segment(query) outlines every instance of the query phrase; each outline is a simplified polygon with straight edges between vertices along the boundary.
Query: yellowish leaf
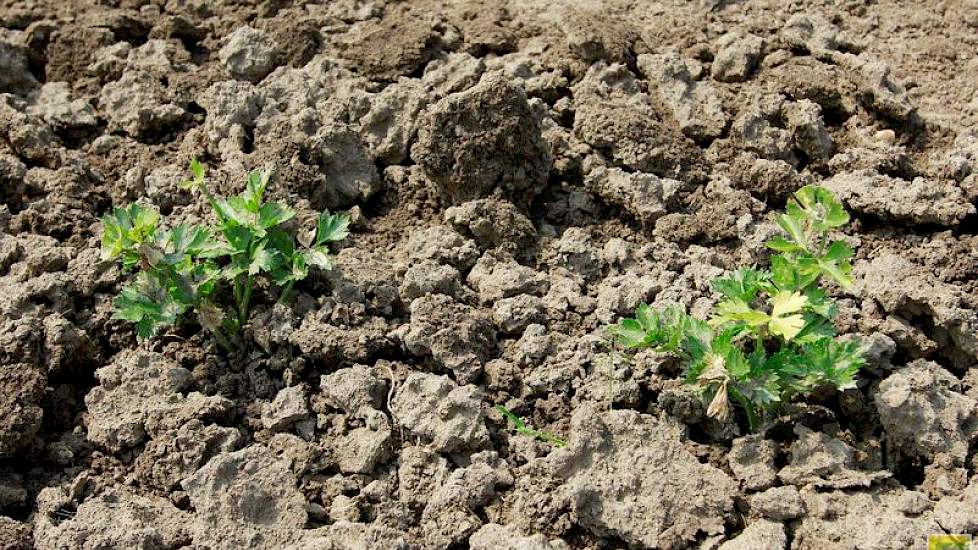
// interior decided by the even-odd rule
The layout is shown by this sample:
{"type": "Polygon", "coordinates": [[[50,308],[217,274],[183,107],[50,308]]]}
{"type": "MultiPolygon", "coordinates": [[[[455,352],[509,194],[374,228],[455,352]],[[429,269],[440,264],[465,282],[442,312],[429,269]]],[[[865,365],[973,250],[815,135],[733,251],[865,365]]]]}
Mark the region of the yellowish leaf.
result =
{"type": "Polygon", "coordinates": [[[782,317],[786,315],[800,311],[808,303],[808,298],[799,292],[785,292],[781,291],[772,298],[772,313],[773,317],[782,317]]]}
{"type": "Polygon", "coordinates": [[[805,324],[804,318],[800,315],[791,315],[784,317],[773,317],[769,325],[772,334],[779,335],[787,340],[791,340],[801,331],[805,324]]]}

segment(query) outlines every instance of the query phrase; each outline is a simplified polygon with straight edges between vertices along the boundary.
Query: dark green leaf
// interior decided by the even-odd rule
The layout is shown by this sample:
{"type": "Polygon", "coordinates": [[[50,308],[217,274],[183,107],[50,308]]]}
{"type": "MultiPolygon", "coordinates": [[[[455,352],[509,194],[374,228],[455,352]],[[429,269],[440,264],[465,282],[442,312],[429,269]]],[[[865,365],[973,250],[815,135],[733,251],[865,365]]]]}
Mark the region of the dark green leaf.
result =
{"type": "Polygon", "coordinates": [[[283,223],[294,217],[295,211],[285,205],[278,203],[267,203],[260,207],[258,219],[261,227],[266,229],[270,229],[283,223]]]}
{"type": "Polygon", "coordinates": [[[349,235],[349,231],[350,217],[345,214],[331,214],[325,210],[319,217],[317,222],[316,245],[320,246],[330,242],[340,241],[349,235]]]}
{"type": "Polygon", "coordinates": [[[221,230],[230,245],[234,253],[244,253],[248,248],[251,241],[254,237],[253,231],[245,227],[236,225],[232,225],[221,230]]]}
{"type": "Polygon", "coordinates": [[[752,302],[762,288],[763,283],[770,278],[770,274],[753,268],[742,268],[732,272],[729,276],[717,278],[712,281],[713,288],[728,299],[748,303],[752,302]]]}

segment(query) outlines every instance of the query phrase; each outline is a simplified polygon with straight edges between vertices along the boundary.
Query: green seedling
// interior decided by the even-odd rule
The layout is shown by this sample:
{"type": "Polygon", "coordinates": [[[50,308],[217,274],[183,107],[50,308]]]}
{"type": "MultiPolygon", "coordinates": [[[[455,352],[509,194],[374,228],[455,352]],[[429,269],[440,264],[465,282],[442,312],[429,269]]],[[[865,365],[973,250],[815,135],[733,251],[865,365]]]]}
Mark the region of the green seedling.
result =
{"type": "Polygon", "coordinates": [[[494,408],[507,419],[513,423],[515,429],[518,433],[543,442],[548,443],[555,447],[560,448],[567,446],[567,442],[563,439],[552,434],[527,427],[525,423],[517,415],[501,405],[496,405],[494,408]]]}
{"type": "Polygon", "coordinates": [[[849,216],[831,193],[817,186],[806,186],[796,192],[777,222],[786,234],[772,238],[766,245],[778,254],[772,256],[770,269],[742,268],[713,281],[713,287],[722,297],[707,321],[693,318],[677,307],[656,311],[644,304],[638,307],[634,318],[624,319],[608,329],[617,344],[628,350],[648,348],[683,358],[686,382],[698,386],[709,403],[707,415],[725,422],[737,405],[745,412],[751,430],[759,428],[789,400],[827,386],[840,390],[855,387],[855,374],[865,364],[861,347],[854,341],[838,341],[832,320],[838,309],[819,284],[826,277],[846,289],[852,285],[850,260],[854,252],[842,241],[830,239],[830,232],[848,223],[849,216]]]}
{"type": "Polygon", "coordinates": [[[349,216],[323,212],[318,218],[315,231],[305,246],[298,246],[294,234],[284,225],[295,216],[294,210],[281,203],[264,201],[264,195],[271,177],[268,171],[251,171],[242,194],[224,199],[213,194],[207,184],[204,166],[194,158],[190,165],[192,178],[181,185],[185,188],[200,191],[212,207],[218,223],[206,226],[178,225],[166,230],[158,229],[159,216],[156,212],[138,204],[117,208],[103,218],[102,252],[104,259],[119,259],[125,271],[138,269],[135,280],[124,288],[114,302],[115,317],[135,323],[139,339],[151,338],[164,327],[174,325],[188,312],[194,312],[201,326],[210,331],[222,346],[232,349],[232,338],[247,321],[253,291],[258,280],[263,279],[280,290],[279,300],[287,299],[295,283],[307,277],[310,268],[331,269],[328,245],[349,235],[349,216]],[[233,314],[226,314],[221,302],[224,285],[229,286],[234,303],[233,314]]]}

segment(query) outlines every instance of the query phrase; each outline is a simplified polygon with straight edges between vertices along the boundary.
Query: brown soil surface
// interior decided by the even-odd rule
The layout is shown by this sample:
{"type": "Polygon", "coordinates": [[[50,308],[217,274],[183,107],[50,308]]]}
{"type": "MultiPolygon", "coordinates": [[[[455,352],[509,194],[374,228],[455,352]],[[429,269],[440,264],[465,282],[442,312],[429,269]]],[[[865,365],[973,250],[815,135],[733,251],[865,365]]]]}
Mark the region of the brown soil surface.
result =
{"type": "Polygon", "coordinates": [[[6,0],[0,11],[0,549],[607,549],[918,549],[930,533],[978,533],[978,2],[705,0],[685,1],[468,1],[6,0]],[[865,342],[869,363],[853,389],[798,400],[778,424],[749,435],[741,418],[718,424],[671,364],[648,353],[626,358],[610,348],[605,328],[640,304],[679,304],[702,317],[716,301],[709,280],[741,265],[768,262],[764,243],[790,193],[812,182],[836,192],[854,217],[843,238],[856,249],[853,289],[833,288],[839,333],[865,342]],[[139,344],[130,325],[112,318],[112,299],[130,276],[99,256],[100,218],[111,206],[140,201],[176,221],[209,217],[206,203],[178,186],[193,155],[206,162],[221,193],[237,192],[252,167],[274,169],[273,195],[308,217],[322,209],[354,211],[352,235],[334,247],[335,267],[297,284],[298,297],[284,306],[258,288],[241,353],[229,355],[191,321],[139,344]],[[562,450],[516,434],[492,406],[505,405],[533,426],[569,440],[562,450]]]}

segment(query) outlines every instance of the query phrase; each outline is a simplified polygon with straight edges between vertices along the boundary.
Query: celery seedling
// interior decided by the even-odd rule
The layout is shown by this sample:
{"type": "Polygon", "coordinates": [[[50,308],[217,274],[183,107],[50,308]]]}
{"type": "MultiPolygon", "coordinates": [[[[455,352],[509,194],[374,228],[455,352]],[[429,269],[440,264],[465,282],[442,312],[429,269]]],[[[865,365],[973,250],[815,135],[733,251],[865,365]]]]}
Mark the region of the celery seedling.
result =
{"type": "Polygon", "coordinates": [[[824,276],[847,288],[851,285],[851,249],[842,241],[830,239],[829,232],[846,224],[850,217],[830,192],[817,186],[806,186],[797,191],[777,220],[786,235],[773,237],[766,245],[778,253],[771,258],[771,269],[742,268],[713,281],[713,287],[722,297],[708,321],[697,320],[676,307],[656,312],[643,303],[634,316],[608,328],[616,342],[626,349],[649,348],[684,358],[686,382],[699,386],[709,403],[707,414],[722,421],[728,419],[734,404],[743,408],[751,430],[759,428],[768,415],[795,396],[808,394],[823,386],[841,389],[855,387],[854,376],[865,363],[858,343],[838,341],[832,321],[837,308],[818,284],[824,276]]]}
{"type": "Polygon", "coordinates": [[[183,188],[199,190],[208,201],[218,221],[215,226],[176,226],[166,231],[157,231],[159,217],[155,212],[137,204],[115,209],[103,218],[102,252],[105,259],[119,258],[125,271],[139,267],[135,281],[125,287],[115,301],[116,317],[136,323],[137,335],[141,340],[155,335],[162,327],[175,324],[185,312],[194,311],[201,325],[212,332],[222,346],[231,349],[231,334],[236,334],[247,321],[253,290],[258,277],[263,277],[276,286],[283,287],[280,298],[285,300],[295,283],[307,277],[309,265],[329,270],[328,243],[341,240],[348,235],[349,216],[325,212],[318,217],[314,243],[300,249],[285,224],[295,216],[294,210],[281,203],[264,201],[264,195],[271,177],[268,171],[250,171],[243,193],[226,199],[214,195],[207,184],[204,166],[195,159],[190,163],[191,179],[182,183],[183,188]],[[221,280],[229,283],[234,302],[234,315],[226,315],[216,301],[221,280]]]}
{"type": "Polygon", "coordinates": [[[567,442],[561,438],[552,434],[527,427],[525,423],[515,414],[501,405],[496,405],[494,408],[507,419],[512,422],[517,433],[548,443],[558,448],[566,447],[567,442]]]}

